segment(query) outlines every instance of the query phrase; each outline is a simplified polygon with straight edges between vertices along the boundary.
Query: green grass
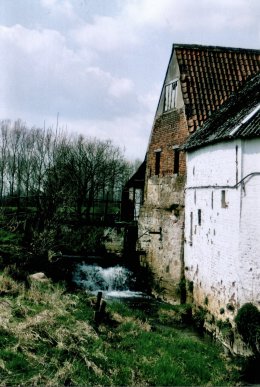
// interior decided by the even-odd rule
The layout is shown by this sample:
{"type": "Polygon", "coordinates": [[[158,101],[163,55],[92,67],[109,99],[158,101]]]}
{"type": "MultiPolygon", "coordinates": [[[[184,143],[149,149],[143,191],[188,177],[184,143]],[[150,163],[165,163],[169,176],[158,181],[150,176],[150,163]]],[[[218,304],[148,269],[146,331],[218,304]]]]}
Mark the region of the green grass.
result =
{"type": "Polygon", "coordinates": [[[103,323],[97,328],[94,323],[93,299],[84,293],[78,292],[71,294],[60,284],[32,282],[28,289],[3,274],[0,277],[1,299],[0,297],[0,386],[38,386],[42,385],[55,386],[59,385],[88,386],[104,385],[109,386],[150,386],[234,385],[237,381],[237,371],[231,362],[225,359],[221,350],[216,344],[203,341],[195,334],[175,328],[173,322],[176,317],[177,308],[161,304],[152,316],[148,316],[145,311],[137,309],[133,310],[120,303],[112,303],[107,306],[108,313],[103,323]]]}
{"type": "Polygon", "coordinates": [[[124,375],[123,383],[127,385],[134,384],[136,381],[129,376],[125,381],[126,375],[124,372],[125,367],[130,368],[135,375],[138,375],[150,385],[168,386],[213,385],[226,385],[234,383],[234,379],[230,379],[226,373],[225,366],[220,349],[213,343],[205,343],[195,336],[185,336],[185,332],[171,328],[151,332],[149,329],[142,328],[142,326],[133,322],[128,322],[122,324],[117,330],[118,337],[122,337],[116,344],[117,351],[109,351],[109,357],[115,365],[115,368],[120,370],[124,375]]]}

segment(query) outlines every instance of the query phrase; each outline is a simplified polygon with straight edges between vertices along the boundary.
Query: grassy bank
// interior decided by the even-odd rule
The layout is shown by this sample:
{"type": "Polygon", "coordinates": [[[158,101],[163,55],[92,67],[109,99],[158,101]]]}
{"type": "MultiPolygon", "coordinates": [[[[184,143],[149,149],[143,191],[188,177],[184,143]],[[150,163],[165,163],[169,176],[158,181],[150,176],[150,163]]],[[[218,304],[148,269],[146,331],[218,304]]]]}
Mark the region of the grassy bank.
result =
{"type": "Polygon", "coordinates": [[[43,386],[92,386],[96,385],[117,386],[148,386],[235,385],[238,380],[238,371],[232,362],[224,356],[220,348],[213,343],[203,341],[197,336],[176,328],[172,323],[176,318],[176,308],[161,304],[152,317],[142,311],[129,309],[126,305],[120,303],[108,304],[108,313],[104,322],[97,328],[94,323],[93,299],[84,293],[68,293],[61,284],[54,284],[50,282],[33,282],[27,287],[13,280],[5,274],[0,274],[0,386],[43,386]]]}

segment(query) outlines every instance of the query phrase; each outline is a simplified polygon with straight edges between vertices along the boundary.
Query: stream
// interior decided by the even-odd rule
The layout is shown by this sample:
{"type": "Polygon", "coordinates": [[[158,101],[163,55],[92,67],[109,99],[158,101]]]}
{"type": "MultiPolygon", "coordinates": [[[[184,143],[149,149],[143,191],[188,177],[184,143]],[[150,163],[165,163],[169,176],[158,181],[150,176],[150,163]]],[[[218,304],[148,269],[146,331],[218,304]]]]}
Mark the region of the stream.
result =
{"type": "MultiPolygon", "coordinates": [[[[102,267],[95,263],[89,264],[83,262],[76,265],[73,274],[73,282],[79,287],[94,295],[98,295],[98,292],[102,292],[102,296],[108,301],[117,301],[127,303],[130,307],[139,309],[145,311],[157,329],[164,329],[168,330],[173,328],[178,329],[185,330],[186,335],[189,334],[197,337],[201,340],[210,342],[213,338],[209,335],[198,331],[191,323],[171,324],[170,325],[160,322],[155,318],[157,310],[163,302],[156,299],[139,290],[138,285],[134,273],[126,267],[119,265],[107,267],[102,267]]],[[[253,361],[249,362],[244,371],[244,377],[246,381],[253,385],[259,381],[259,366],[253,361]]]]}
{"type": "MultiPolygon", "coordinates": [[[[85,290],[89,293],[96,295],[100,292],[102,292],[102,297],[108,302],[113,301],[122,302],[132,308],[141,310],[145,312],[150,319],[153,316],[157,315],[157,311],[161,304],[164,303],[142,291],[138,285],[138,281],[135,276],[135,275],[129,268],[120,265],[105,267],[100,266],[96,263],[92,264],[80,263],[75,266],[75,269],[73,275],[73,282],[80,288],[85,290]]],[[[161,325],[157,321],[155,325],[161,325]]]]}
{"type": "Polygon", "coordinates": [[[105,299],[146,299],[151,297],[138,290],[136,280],[134,273],[127,268],[119,265],[108,267],[102,267],[96,264],[91,264],[81,263],[76,265],[73,275],[73,282],[81,288],[95,295],[101,291],[105,299]]]}

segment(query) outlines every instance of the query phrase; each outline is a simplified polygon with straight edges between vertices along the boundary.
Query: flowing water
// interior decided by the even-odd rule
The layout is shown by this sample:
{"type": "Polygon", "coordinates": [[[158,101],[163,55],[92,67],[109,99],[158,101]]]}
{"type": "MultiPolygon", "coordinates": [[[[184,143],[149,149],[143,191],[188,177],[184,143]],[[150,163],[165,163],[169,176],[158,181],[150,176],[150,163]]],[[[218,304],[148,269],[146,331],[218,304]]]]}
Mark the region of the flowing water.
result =
{"type": "Polygon", "coordinates": [[[76,284],[78,286],[93,294],[97,294],[100,290],[104,294],[105,298],[139,298],[148,297],[143,293],[136,290],[137,285],[135,277],[132,271],[125,267],[119,265],[111,267],[104,268],[95,264],[91,264],[81,263],[76,266],[73,276],[73,280],[76,284]]]}

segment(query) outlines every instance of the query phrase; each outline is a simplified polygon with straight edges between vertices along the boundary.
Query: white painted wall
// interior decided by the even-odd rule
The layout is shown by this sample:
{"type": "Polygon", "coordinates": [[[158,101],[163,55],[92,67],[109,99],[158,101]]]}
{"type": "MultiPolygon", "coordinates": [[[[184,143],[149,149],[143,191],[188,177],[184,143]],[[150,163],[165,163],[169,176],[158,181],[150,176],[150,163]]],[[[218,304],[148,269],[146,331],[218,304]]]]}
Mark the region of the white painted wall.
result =
{"type": "Polygon", "coordinates": [[[244,141],[236,140],[200,148],[187,154],[187,179],[185,201],[185,272],[186,278],[194,283],[194,299],[199,305],[206,306],[214,315],[219,316],[222,307],[225,311],[223,318],[232,317],[233,313],[227,310],[227,305],[232,304],[236,309],[246,302],[252,302],[260,306],[260,176],[253,177],[245,182],[245,191],[240,183],[237,188],[231,188],[244,176],[252,172],[260,172],[260,140],[252,140],[244,141]],[[225,191],[227,205],[223,207],[221,190],[225,191]],[[198,210],[201,210],[201,225],[199,225],[198,210]],[[191,224],[191,212],[193,216],[193,224],[191,224]]]}
{"type": "MultiPolygon", "coordinates": [[[[260,175],[254,176],[246,180],[242,194],[242,198],[240,222],[240,229],[239,248],[240,252],[239,273],[243,273],[241,284],[239,288],[239,298],[242,303],[255,300],[256,305],[260,306],[260,175]]],[[[260,139],[259,139],[244,141],[243,144],[243,157],[242,161],[243,175],[245,176],[253,172],[260,172],[260,139]]]]}
{"type": "Polygon", "coordinates": [[[241,173],[241,144],[239,140],[221,143],[201,148],[192,152],[188,153],[187,185],[192,186],[203,185],[236,185],[236,146],[238,146],[238,171],[239,173],[238,178],[240,181],[241,173]]]}

